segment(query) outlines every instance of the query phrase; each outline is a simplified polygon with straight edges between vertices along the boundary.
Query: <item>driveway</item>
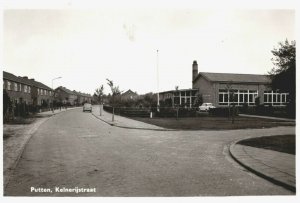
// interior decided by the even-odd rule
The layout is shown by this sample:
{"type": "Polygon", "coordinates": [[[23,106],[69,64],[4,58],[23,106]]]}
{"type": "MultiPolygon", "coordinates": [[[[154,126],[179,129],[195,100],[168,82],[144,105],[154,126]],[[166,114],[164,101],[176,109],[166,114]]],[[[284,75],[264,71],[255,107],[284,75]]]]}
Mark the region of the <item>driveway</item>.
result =
{"type": "Polygon", "coordinates": [[[228,154],[228,146],[235,140],[250,136],[265,135],[290,134],[295,132],[295,127],[281,127],[268,129],[219,131],[153,131],[147,130],[125,129],[111,126],[97,119],[91,113],[83,113],[81,108],[56,115],[43,123],[28,143],[12,177],[4,192],[5,196],[206,196],[251,195],[293,195],[295,194],[269,182],[246,171],[233,161],[228,154]],[[84,193],[68,192],[56,192],[55,187],[64,188],[95,188],[95,192],[84,193]],[[51,189],[52,193],[48,191],[44,192],[31,191],[32,188],[51,189]]]}

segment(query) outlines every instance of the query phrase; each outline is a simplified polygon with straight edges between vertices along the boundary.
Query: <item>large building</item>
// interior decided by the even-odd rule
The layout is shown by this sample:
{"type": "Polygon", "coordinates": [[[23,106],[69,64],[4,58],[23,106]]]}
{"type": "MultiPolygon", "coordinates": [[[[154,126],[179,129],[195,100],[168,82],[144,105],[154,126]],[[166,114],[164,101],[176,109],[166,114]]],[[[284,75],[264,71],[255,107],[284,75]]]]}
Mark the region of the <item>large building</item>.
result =
{"type": "Polygon", "coordinates": [[[266,75],[248,74],[217,73],[202,72],[198,72],[198,66],[197,61],[194,61],[192,65],[192,88],[190,89],[172,90],[159,93],[160,99],[165,102],[168,101],[172,107],[179,106],[191,107],[200,101],[204,103],[211,103],[217,107],[226,107],[233,103],[237,106],[242,106],[244,105],[253,106],[257,104],[268,106],[285,106],[289,100],[289,94],[276,91],[273,91],[270,86],[271,82],[270,78],[266,75]]]}
{"type": "Polygon", "coordinates": [[[239,106],[246,104],[252,107],[257,102],[262,105],[285,106],[288,101],[289,93],[281,93],[276,91],[272,91],[270,86],[271,82],[270,78],[266,75],[244,74],[215,73],[202,72],[198,72],[198,66],[197,61],[194,61],[192,67],[192,85],[193,89],[198,89],[198,94],[202,96],[203,103],[213,103],[213,105],[220,107],[224,106],[228,106],[231,102],[239,106]],[[233,96],[230,102],[230,92],[233,96]]]}

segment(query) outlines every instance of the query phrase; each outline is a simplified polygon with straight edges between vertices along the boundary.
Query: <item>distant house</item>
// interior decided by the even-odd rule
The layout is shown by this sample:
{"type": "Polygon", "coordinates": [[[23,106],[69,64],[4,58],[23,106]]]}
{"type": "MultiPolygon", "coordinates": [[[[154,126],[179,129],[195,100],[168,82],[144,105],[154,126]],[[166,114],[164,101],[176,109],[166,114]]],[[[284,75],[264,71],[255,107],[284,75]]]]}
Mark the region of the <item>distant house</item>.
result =
{"type": "Polygon", "coordinates": [[[75,91],[74,89],[73,91],[75,95],[76,93],[77,97],[77,101],[76,99],[77,104],[80,104],[81,105],[85,103],[91,103],[92,101],[92,96],[89,94],[84,93],[75,91]]]}
{"type": "Polygon", "coordinates": [[[130,90],[128,90],[125,92],[121,94],[121,99],[124,100],[134,100],[138,98],[140,96],[135,92],[133,92],[133,91],[129,89],[130,90]]]}
{"type": "Polygon", "coordinates": [[[76,102],[77,98],[77,95],[72,91],[62,86],[61,86],[55,89],[55,100],[62,103],[63,104],[76,105],[77,101],[76,102]]]}

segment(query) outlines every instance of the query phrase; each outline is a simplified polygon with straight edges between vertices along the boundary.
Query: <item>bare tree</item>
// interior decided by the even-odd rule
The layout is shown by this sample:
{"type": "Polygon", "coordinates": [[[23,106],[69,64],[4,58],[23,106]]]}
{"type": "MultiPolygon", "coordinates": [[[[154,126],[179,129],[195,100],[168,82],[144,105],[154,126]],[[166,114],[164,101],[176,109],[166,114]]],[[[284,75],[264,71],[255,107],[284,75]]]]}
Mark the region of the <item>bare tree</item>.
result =
{"type": "Polygon", "coordinates": [[[103,103],[104,91],[104,87],[102,84],[100,87],[95,90],[95,94],[97,98],[97,100],[101,105],[103,103]]]}

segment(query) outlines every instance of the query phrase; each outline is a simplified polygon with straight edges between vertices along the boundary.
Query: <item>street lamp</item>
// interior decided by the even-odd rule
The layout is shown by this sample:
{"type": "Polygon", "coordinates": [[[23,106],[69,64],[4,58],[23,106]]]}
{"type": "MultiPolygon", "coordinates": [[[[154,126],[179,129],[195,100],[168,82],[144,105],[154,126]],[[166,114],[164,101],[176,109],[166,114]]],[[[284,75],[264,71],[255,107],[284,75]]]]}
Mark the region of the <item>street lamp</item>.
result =
{"type": "Polygon", "coordinates": [[[57,79],[61,79],[63,77],[55,77],[57,78],[53,78],[52,81],[52,98],[53,96],[52,101],[52,112],[54,113],[53,103],[54,99],[54,94],[53,85],[53,81],[57,79]]]}

